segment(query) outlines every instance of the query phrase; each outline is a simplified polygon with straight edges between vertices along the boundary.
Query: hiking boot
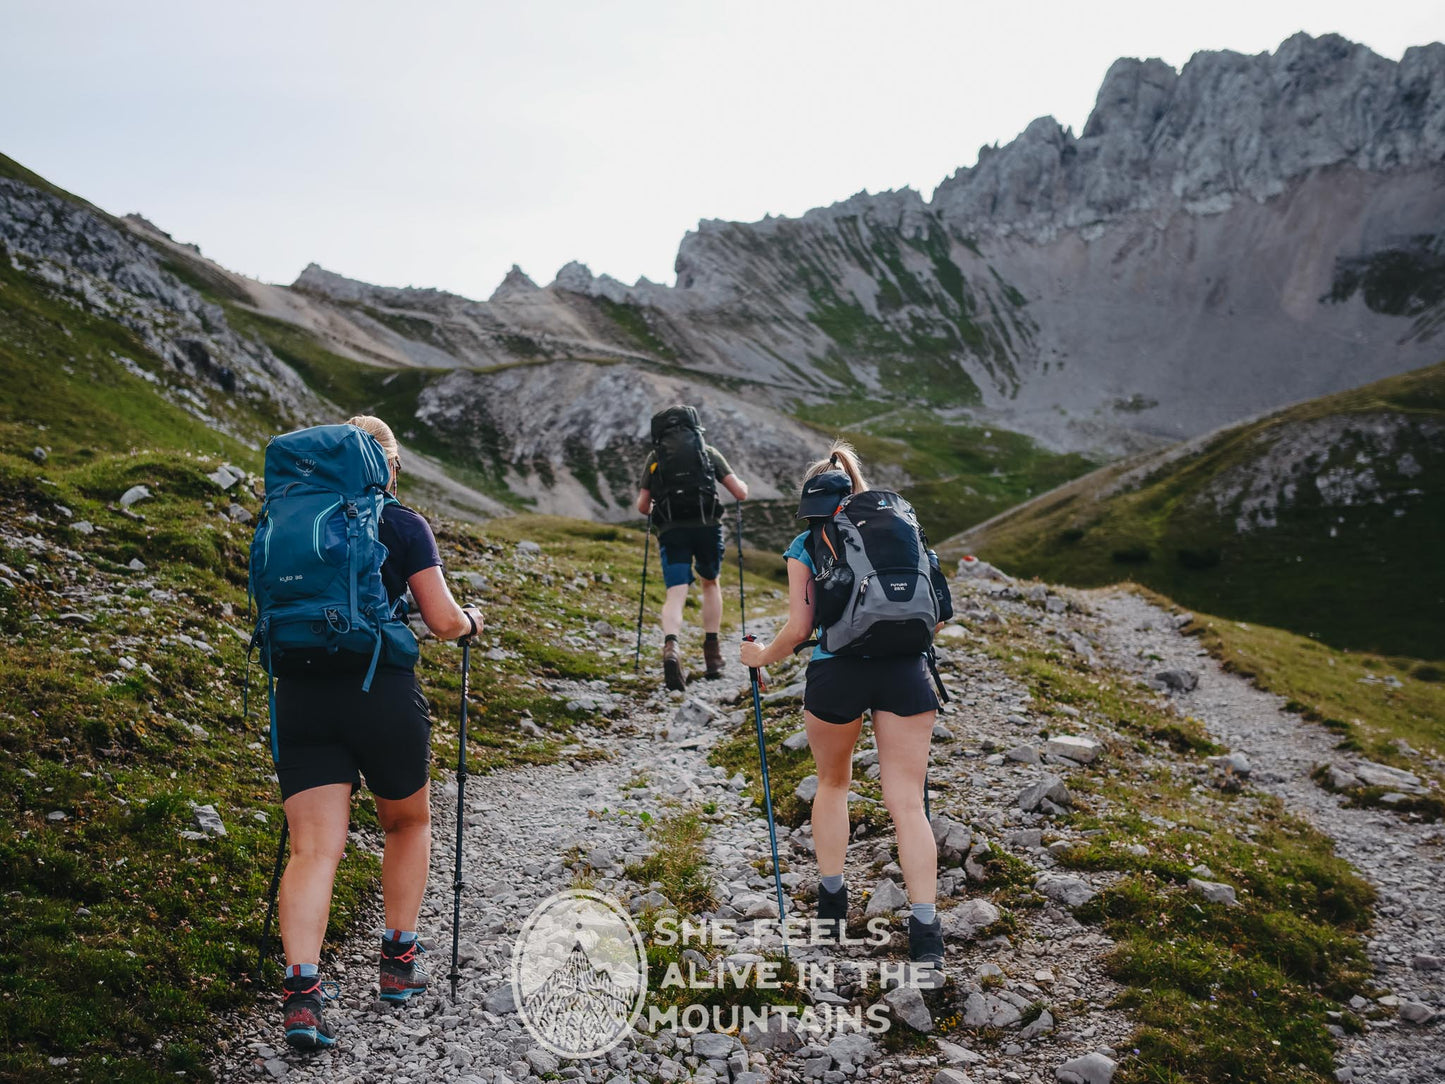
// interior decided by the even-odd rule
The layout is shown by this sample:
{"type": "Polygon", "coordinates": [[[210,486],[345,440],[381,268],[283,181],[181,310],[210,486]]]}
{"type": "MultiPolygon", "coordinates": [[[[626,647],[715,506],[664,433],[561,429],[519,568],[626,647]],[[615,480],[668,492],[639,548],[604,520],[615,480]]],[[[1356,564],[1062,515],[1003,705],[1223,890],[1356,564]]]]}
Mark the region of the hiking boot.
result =
{"type": "Polygon", "coordinates": [[[384,1001],[401,1002],[426,991],[429,979],[428,970],[419,957],[426,952],[419,939],[405,942],[383,938],[381,942],[380,977],[380,996],[384,1001]]]}
{"type": "Polygon", "coordinates": [[[675,639],[665,642],[663,649],[663,660],[665,684],[666,688],[673,691],[685,691],[686,683],[682,668],[678,643],[675,639]]]}
{"type": "Polygon", "coordinates": [[[717,638],[704,640],[705,678],[715,680],[722,677],[725,666],[722,653],[720,642],[717,638]]]}
{"type": "Polygon", "coordinates": [[[844,930],[848,906],[848,894],[846,884],[835,892],[831,892],[820,884],[818,892],[817,925],[818,937],[827,944],[840,944],[844,930]]]}
{"type": "Polygon", "coordinates": [[[910,914],[909,921],[909,958],[915,964],[941,968],[944,961],[944,941],[941,928],[941,918],[936,917],[931,924],[924,924],[910,914]]]}
{"type": "Polygon", "coordinates": [[[294,976],[283,979],[284,1000],[282,1008],[285,1039],[288,1044],[300,1050],[315,1050],[329,1047],[335,1043],[335,1033],[323,1018],[323,1002],[335,999],[338,993],[335,983],[325,983],[317,976],[294,976]]]}

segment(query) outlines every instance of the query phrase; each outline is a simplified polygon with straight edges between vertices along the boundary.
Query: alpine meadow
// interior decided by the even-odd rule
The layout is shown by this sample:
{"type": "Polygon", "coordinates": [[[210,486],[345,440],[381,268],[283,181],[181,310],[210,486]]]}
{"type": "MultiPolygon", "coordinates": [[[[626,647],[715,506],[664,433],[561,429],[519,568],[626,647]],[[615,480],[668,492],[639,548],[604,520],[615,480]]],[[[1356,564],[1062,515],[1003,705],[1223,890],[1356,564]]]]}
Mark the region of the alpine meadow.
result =
{"type": "MultiPolygon", "coordinates": [[[[680,241],[674,284],[626,283],[571,262],[543,286],[515,266],[487,299],[366,283],[312,263],[286,286],[232,272],[139,214],[116,216],[0,154],[0,1081],[39,1082],[266,1081],[907,1082],[1395,1084],[1445,1075],[1445,249],[1445,43],[1422,43],[1394,61],[1336,35],[1297,34],[1261,55],[1200,51],[1178,70],[1160,60],[1116,60],[1078,134],[1045,116],[922,194],[866,191],[793,217],[701,222],[680,241]],[[354,585],[403,547],[356,548],[400,500],[437,551],[377,594],[371,681],[400,637],[420,642],[415,677],[424,824],[413,931],[395,921],[402,817],[379,781],[406,758],[388,734],[355,801],[315,761],[283,766],[287,644],[268,614],[302,589],[259,571],[252,543],[280,519],[282,435],[314,426],[375,458],[361,496],[304,508],[302,548],[353,560],[302,648],[361,631],[354,585]],[[596,913],[568,927],[544,1014],[523,965],[544,904],[571,889],[637,935],[638,969],[584,958],[601,936],[596,913]],[[822,607],[866,549],[867,574],[845,583],[854,626],[901,574],[918,583],[909,650],[849,650],[822,607]],[[600,1013],[640,974],[636,1003],[601,1054],[558,1045],[556,989],[600,1013]],[[698,521],[663,517],[657,456],[679,445],[703,475],[698,521]],[[301,872],[322,852],[341,861],[315,926],[320,960],[299,959],[301,872]],[[848,506],[900,519],[908,560],[882,561],[848,506]],[[303,798],[329,784],[338,795],[326,847],[314,844],[303,798]],[[688,420],[676,446],[651,427],[669,409],[688,420]],[[804,627],[837,653],[784,650],[804,627]]],[[[304,442],[287,485],[306,490],[323,454],[304,442]]]]}

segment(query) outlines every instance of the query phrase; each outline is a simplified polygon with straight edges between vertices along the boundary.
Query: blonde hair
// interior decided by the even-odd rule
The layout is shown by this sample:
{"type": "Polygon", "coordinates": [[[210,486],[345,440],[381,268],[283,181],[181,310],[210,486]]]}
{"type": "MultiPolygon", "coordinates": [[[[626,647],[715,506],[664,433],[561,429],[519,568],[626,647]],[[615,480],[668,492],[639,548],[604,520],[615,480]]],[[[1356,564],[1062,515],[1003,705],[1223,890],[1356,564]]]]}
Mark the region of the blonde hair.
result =
{"type": "Polygon", "coordinates": [[[389,463],[400,462],[399,447],[392,429],[380,418],[370,415],[358,415],[348,419],[346,423],[361,429],[375,438],[382,448],[389,463]]]}
{"type": "Polygon", "coordinates": [[[853,493],[865,492],[868,488],[867,483],[862,473],[857,451],[847,440],[837,439],[832,444],[824,457],[811,463],[807,469],[803,481],[807,481],[820,474],[830,470],[841,470],[847,474],[850,480],[853,493]]]}

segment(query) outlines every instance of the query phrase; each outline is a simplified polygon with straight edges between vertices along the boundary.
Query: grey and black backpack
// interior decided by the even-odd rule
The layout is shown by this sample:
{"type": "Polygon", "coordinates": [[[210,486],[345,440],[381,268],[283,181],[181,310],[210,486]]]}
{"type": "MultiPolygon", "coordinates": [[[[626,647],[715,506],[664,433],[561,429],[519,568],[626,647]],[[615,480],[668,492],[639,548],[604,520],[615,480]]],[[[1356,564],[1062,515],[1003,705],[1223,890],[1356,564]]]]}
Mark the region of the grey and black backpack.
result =
{"type": "Polygon", "coordinates": [[[815,619],[819,630],[818,646],[834,655],[876,657],[931,653],[935,625],[953,616],[951,593],[912,506],[895,492],[872,490],[846,496],[832,516],[811,520],[807,549],[813,562],[816,591],[815,619]]]}
{"type": "Polygon", "coordinates": [[[657,413],[651,420],[651,435],[655,460],[648,486],[654,501],[654,519],[660,525],[694,519],[710,524],[721,522],[723,511],[718,497],[713,461],[708,452],[697,410],[690,406],[675,406],[657,413]]]}

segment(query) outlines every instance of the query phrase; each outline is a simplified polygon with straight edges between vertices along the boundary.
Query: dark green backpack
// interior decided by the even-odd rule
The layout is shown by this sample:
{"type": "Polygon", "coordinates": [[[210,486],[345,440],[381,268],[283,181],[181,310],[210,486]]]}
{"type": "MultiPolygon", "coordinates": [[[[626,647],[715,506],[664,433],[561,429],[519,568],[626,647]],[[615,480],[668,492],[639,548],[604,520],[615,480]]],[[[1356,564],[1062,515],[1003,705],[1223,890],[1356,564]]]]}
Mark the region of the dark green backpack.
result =
{"type": "Polygon", "coordinates": [[[697,411],[692,406],[677,406],[658,412],[651,420],[651,432],[655,463],[648,486],[654,501],[653,519],[661,525],[695,519],[711,524],[720,522],[723,512],[717,493],[713,461],[707,449],[697,411]]]}

